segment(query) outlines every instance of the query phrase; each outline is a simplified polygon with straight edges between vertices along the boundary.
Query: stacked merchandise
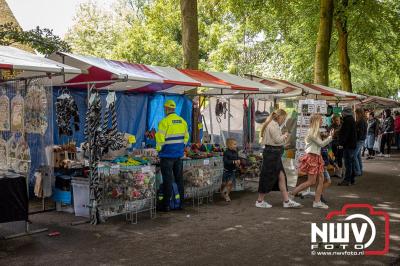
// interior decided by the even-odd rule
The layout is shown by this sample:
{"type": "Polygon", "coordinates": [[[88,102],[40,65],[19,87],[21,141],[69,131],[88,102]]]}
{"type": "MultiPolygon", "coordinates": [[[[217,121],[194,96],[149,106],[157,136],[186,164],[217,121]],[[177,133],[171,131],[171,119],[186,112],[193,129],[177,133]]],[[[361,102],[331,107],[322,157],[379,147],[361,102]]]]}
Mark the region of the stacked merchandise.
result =
{"type": "Polygon", "coordinates": [[[212,194],[218,190],[222,181],[223,167],[223,162],[222,157],[214,157],[210,158],[204,159],[199,159],[185,160],[183,164],[183,171],[185,191],[185,198],[195,198],[212,196],[212,194]]]}
{"type": "Polygon", "coordinates": [[[111,163],[102,163],[99,166],[98,171],[100,176],[102,192],[102,201],[99,207],[100,215],[104,218],[122,214],[135,213],[146,211],[150,211],[151,215],[153,215],[155,208],[155,201],[156,197],[155,186],[155,169],[151,166],[123,166],[111,163]]]}
{"type": "Polygon", "coordinates": [[[295,162],[298,163],[299,158],[305,154],[305,138],[307,134],[310,123],[310,118],[312,114],[318,113],[323,115],[323,121],[321,129],[321,133],[326,131],[327,122],[324,115],[327,114],[327,104],[325,100],[319,100],[308,99],[299,101],[298,109],[297,130],[296,137],[297,135],[296,146],[295,162]]]}
{"type": "Polygon", "coordinates": [[[262,156],[258,154],[254,153],[249,153],[251,154],[245,154],[240,156],[241,160],[240,168],[236,177],[235,188],[234,186],[234,191],[241,191],[245,189],[245,182],[246,180],[251,181],[258,181],[260,173],[262,162],[262,156]]]}
{"type": "Polygon", "coordinates": [[[223,154],[223,149],[217,144],[192,144],[191,146],[186,148],[185,151],[185,157],[193,159],[201,159],[210,158],[216,156],[222,156],[223,154]]]}

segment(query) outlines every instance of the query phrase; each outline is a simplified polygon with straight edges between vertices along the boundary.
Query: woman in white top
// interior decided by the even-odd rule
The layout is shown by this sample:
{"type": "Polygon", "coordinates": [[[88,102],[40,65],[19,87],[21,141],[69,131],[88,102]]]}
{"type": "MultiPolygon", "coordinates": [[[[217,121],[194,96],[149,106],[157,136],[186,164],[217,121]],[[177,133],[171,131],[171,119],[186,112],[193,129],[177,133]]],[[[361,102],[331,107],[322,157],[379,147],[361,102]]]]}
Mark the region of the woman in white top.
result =
{"type": "Polygon", "coordinates": [[[333,129],[330,133],[330,135],[326,140],[322,140],[320,136],[320,127],[322,123],[322,116],[319,114],[313,114],[310,119],[310,127],[308,131],[307,135],[305,139],[305,150],[306,154],[299,159],[300,166],[299,167],[299,171],[308,175],[308,180],[305,182],[297,186],[293,191],[289,193],[291,198],[292,198],[298,193],[316,184],[318,179],[318,184],[315,193],[315,199],[313,203],[313,208],[319,208],[326,209],[329,207],[321,201],[321,196],[323,188],[324,178],[323,174],[324,170],[324,161],[321,155],[321,148],[326,146],[332,141],[333,129]]]}
{"type": "Polygon", "coordinates": [[[283,208],[298,208],[302,206],[288,197],[286,176],[281,158],[284,150],[283,146],[287,141],[288,137],[288,133],[282,134],[280,127],[286,119],[286,113],[283,109],[278,109],[271,114],[263,125],[261,131],[262,142],[265,146],[263,153],[263,160],[262,169],[260,175],[258,192],[259,192],[258,200],[256,202],[255,206],[259,208],[269,208],[273,206],[265,201],[264,202],[265,194],[271,191],[281,191],[283,199],[283,208]]]}

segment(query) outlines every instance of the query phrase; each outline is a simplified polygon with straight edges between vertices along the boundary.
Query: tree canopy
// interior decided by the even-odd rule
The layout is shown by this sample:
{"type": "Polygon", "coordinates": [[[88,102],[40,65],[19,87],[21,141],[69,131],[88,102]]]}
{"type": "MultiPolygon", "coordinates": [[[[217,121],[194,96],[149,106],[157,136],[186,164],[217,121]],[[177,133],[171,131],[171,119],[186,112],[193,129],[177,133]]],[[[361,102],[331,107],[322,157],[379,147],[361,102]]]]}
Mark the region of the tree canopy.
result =
{"type": "Polygon", "coordinates": [[[36,50],[40,53],[47,55],[52,53],[56,51],[70,51],[70,47],[67,42],[63,41],[59,36],[54,35],[52,30],[45,28],[36,27],[36,28],[28,31],[24,31],[19,27],[12,23],[7,23],[0,26],[0,45],[5,45],[22,44],[27,45],[36,50]]]}
{"type": "MultiPolygon", "coordinates": [[[[199,62],[199,68],[242,74],[247,73],[302,82],[313,82],[315,51],[319,21],[319,1],[293,0],[294,1],[268,0],[198,0],[199,62]]],[[[75,25],[71,28],[66,37],[74,52],[133,62],[178,67],[182,67],[182,40],[181,17],[179,1],[173,0],[117,0],[111,9],[104,10],[91,1],[81,5],[75,18],[75,25]]],[[[346,8],[341,9],[340,0],[334,0],[335,16],[345,14],[348,34],[348,50],[353,91],[359,93],[367,93],[387,97],[391,96],[396,97],[400,82],[400,39],[398,33],[400,26],[400,2],[393,0],[349,0],[346,8]]],[[[329,52],[329,86],[340,88],[338,49],[338,32],[333,26],[329,52]]]]}

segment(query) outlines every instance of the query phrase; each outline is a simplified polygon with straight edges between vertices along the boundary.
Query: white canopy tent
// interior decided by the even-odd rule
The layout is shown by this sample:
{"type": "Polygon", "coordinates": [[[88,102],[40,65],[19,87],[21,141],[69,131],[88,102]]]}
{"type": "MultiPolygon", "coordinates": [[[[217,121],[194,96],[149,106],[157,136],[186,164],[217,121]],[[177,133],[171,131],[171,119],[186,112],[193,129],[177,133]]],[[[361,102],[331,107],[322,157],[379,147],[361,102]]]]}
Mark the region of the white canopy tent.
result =
{"type": "Polygon", "coordinates": [[[0,46],[0,69],[9,70],[23,71],[23,73],[19,74],[17,78],[27,78],[46,75],[57,74],[79,74],[83,72],[80,69],[63,64],[38,55],[33,54],[13,47],[7,46],[0,46]]]}

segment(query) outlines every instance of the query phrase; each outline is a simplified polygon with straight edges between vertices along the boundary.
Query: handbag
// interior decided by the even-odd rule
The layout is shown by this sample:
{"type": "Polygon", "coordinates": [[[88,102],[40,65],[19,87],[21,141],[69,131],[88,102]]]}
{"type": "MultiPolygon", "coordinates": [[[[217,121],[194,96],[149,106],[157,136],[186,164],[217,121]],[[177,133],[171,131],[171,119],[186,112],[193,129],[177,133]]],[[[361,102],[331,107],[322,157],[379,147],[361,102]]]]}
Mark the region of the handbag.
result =
{"type": "Polygon", "coordinates": [[[382,135],[378,135],[378,136],[375,141],[373,146],[373,150],[377,151],[378,153],[380,150],[381,143],[382,137],[382,135]]]}

